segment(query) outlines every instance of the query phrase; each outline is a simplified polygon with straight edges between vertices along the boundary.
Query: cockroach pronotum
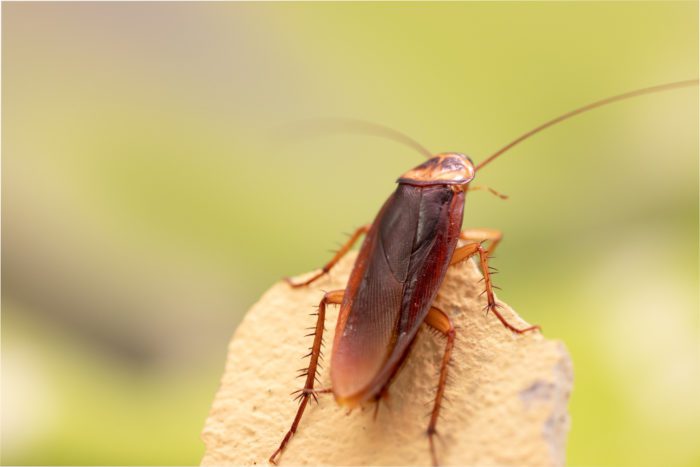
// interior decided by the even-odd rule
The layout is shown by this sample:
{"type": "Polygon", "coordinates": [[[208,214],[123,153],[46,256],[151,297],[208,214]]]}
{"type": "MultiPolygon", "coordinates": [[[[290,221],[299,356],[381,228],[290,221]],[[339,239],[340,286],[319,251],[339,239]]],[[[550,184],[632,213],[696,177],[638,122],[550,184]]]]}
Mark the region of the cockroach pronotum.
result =
{"type": "Polygon", "coordinates": [[[501,238],[500,232],[492,229],[461,229],[466,194],[477,172],[509,149],[546,128],[589,110],[636,96],[698,84],[698,80],[689,80],[640,89],[600,100],[561,115],[525,133],[475,165],[468,156],[457,153],[445,153],[434,155],[410,138],[382,127],[365,124],[365,130],[381,129],[391,137],[422,151],[429,159],[405,173],[397,181],[398,187],[385,203],[372,223],[357,229],[347,242],[319,272],[303,282],[288,281],[293,288],[307,286],[327,273],[362,235],[366,235],[345,289],[325,293],[318,306],[318,313],[304,388],[297,391],[300,404],[290,428],[269,460],[275,463],[297,429],[310,398],[316,399],[319,393],[332,393],[337,403],[348,408],[379,401],[407,355],[421,324],[425,324],[445,335],[447,340],[441,364],[436,393],[427,431],[432,462],[438,464],[434,438],[446,381],[448,366],[455,339],[455,330],[447,314],[432,304],[449,266],[477,255],[485,287],[486,311],[492,313],[508,330],[519,334],[539,329],[539,325],[519,329],[509,323],[499,311],[499,305],[495,299],[488,260],[501,238]],[[314,390],[323,336],[326,305],[339,304],[340,308],[330,362],[331,388],[314,390]],[[469,242],[458,246],[459,239],[469,242]]]}

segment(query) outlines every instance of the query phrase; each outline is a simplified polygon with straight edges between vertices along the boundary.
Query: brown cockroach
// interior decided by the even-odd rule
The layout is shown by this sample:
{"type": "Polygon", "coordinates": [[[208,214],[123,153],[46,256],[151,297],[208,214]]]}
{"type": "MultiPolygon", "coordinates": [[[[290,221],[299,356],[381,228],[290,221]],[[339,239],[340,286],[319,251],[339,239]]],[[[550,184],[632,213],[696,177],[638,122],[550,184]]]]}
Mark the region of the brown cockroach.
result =
{"type": "Polygon", "coordinates": [[[485,285],[486,307],[507,329],[518,334],[539,329],[539,325],[518,329],[504,318],[495,299],[488,259],[502,237],[500,232],[492,229],[475,229],[461,230],[466,193],[477,172],[512,147],[548,127],[582,113],[610,103],[646,94],[698,84],[698,80],[689,80],[645,88],[603,99],[561,115],[523,134],[476,165],[467,156],[457,153],[444,153],[433,156],[419,144],[398,132],[370,124],[360,123],[361,130],[375,133],[379,131],[426,154],[429,159],[400,176],[396,190],[383,205],[373,222],[356,230],[349,240],[319,272],[304,282],[288,281],[293,288],[307,286],[326,274],[362,235],[366,235],[345,289],[327,292],[320,301],[305,385],[297,394],[300,404],[290,428],[269,460],[274,464],[297,429],[310,398],[316,399],[320,392],[332,393],[337,403],[350,409],[381,398],[406,357],[421,324],[428,325],[446,336],[447,341],[441,364],[436,393],[427,431],[432,462],[438,464],[434,438],[446,381],[449,362],[455,339],[455,330],[448,315],[432,304],[449,267],[477,254],[485,285]],[[330,363],[331,388],[314,390],[322,342],[326,307],[330,304],[340,304],[330,363]],[[458,246],[458,239],[468,241],[462,246],[458,246]]]}

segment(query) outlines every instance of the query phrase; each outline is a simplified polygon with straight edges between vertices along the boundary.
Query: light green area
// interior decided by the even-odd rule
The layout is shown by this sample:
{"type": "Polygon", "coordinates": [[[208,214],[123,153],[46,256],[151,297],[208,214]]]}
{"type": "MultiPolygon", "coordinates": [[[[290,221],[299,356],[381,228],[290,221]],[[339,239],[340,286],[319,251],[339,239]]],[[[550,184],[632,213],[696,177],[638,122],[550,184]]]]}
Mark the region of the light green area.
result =
{"type": "MultiPolygon", "coordinates": [[[[3,353],[3,370],[9,367],[17,379],[4,384],[14,386],[23,384],[26,372],[41,371],[47,386],[28,389],[32,394],[51,400],[54,404],[42,417],[48,428],[39,427],[38,439],[23,452],[3,457],[3,464],[60,464],[90,464],[99,463],[125,465],[136,463],[178,465],[184,462],[195,463],[201,455],[201,446],[197,441],[214,387],[212,375],[219,368],[197,369],[176,373],[146,371],[136,372],[116,360],[95,357],[90,346],[66,339],[37,323],[25,320],[21,315],[22,310],[3,309],[3,346],[9,350],[3,353]],[[31,359],[21,358],[27,354],[32,355],[31,359]],[[22,363],[18,369],[14,363],[22,363]]],[[[3,395],[3,407],[13,411],[14,396],[22,395],[12,391],[3,395]]],[[[35,413],[34,407],[28,404],[25,408],[30,415],[35,413]]],[[[3,437],[11,437],[16,433],[6,432],[3,425],[3,437]]]]}
{"type": "MultiPolygon", "coordinates": [[[[408,133],[434,151],[464,151],[478,161],[514,137],[553,116],[602,97],[640,87],[698,76],[698,11],[695,2],[530,3],[76,4],[3,4],[3,171],[2,464],[197,464],[204,450],[199,435],[221,372],[228,338],[248,307],[278,278],[320,266],[343,233],[370,221],[402,172],[421,161],[420,156],[394,143],[366,136],[336,134],[283,142],[284,126],[306,118],[330,116],[354,117],[386,124],[408,133]]],[[[572,424],[567,453],[569,465],[690,466],[700,463],[700,384],[698,294],[698,93],[693,88],[628,101],[576,118],[523,144],[477,175],[477,181],[510,195],[506,203],[480,191],[469,195],[464,225],[498,227],[506,233],[495,260],[502,297],[530,321],[542,325],[546,336],[563,340],[573,357],[576,382],[570,405],[572,424]]]]}

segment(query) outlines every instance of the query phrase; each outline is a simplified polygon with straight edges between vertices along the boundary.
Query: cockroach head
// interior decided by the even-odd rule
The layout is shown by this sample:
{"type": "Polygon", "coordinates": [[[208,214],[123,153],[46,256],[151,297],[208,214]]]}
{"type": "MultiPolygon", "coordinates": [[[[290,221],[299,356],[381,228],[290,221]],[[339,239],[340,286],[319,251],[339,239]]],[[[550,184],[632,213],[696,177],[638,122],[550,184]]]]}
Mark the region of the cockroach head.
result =
{"type": "Polygon", "coordinates": [[[466,185],[474,178],[476,170],[474,164],[468,156],[458,153],[443,153],[435,156],[405,173],[398,179],[398,183],[402,183],[416,185],[466,185]]]}

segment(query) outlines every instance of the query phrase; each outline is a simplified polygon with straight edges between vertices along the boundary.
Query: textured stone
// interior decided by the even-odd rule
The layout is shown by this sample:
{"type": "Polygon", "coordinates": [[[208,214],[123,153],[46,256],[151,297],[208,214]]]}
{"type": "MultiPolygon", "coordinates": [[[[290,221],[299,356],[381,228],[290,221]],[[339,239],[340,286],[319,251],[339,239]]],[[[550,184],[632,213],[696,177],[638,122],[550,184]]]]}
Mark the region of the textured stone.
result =
{"type": "MultiPolygon", "coordinates": [[[[442,465],[468,465],[559,466],[565,464],[565,445],[569,422],[567,404],[572,385],[572,365],[562,342],[546,340],[538,331],[518,336],[505,329],[493,315],[484,315],[481,274],[473,263],[469,261],[450,268],[436,300],[436,305],[449,314],[457,329],[456,339],[443,408],[438,426],[437,452],[442,465]]],[[[351,252],[330,274],[307,288],[292,289],[284,282],[277,283],[249,310],[230,343],[226,368],[202,434],[207,449],[201,465],[242,465],[265,464],[290,426],[298,406],[289,394],[304,383],[295,377],[297,369],[308,365],[308,359],[301,359],[313,341],[306,328],[315,324],[315,317],[310,315],[325,291],[344,288],[356,254],[351,252]]],[[[280,459],[281,465],[427,465],[431,461],[425,432],[437,382],[436,376],[445,345],[444,338],[422,328],[406,362],[389,388],[389,406],[382,404],[375,419],[373,406],[347,413],[336,405],[331,395],[320,395],[319,405],[310,404],[295,435],[280,459]]],[[[325,342],[332,343],[338,307],[329,306],[327,316],[325,342]]],[[[509,307],[504,306],[503,313],[514,325],[527,326],[509,307]]],[[[329,372],[321,370],[321,387],[329,387],[329,372]]]]}

